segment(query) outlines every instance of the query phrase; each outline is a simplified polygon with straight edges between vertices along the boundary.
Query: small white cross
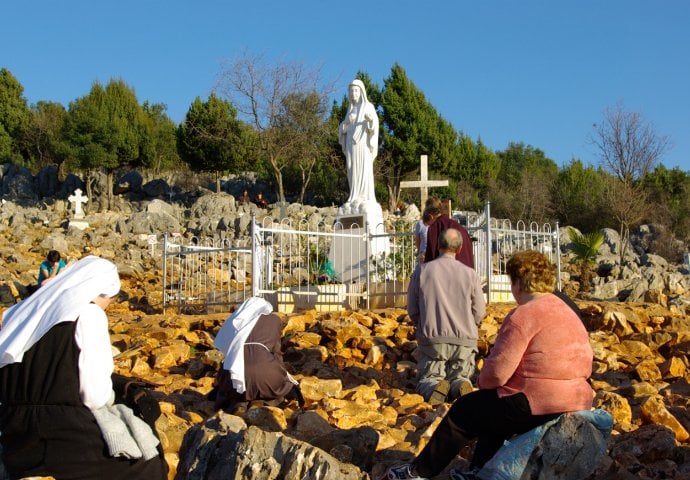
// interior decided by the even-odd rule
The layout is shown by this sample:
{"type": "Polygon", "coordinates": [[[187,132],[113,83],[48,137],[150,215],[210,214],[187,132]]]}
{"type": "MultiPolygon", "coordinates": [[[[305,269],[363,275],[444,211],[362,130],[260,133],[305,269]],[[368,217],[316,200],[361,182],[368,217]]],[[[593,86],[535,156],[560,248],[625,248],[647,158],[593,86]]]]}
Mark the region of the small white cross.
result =
{"type": "Polygon", "coordinates": [[[82,195],[81,189],[76,189],[73,195],[68,197],[69,202],[74,203],[74,219],[84,219],[84,213],[82,209],[82,204],[88,202],[88,197],[82,195]]]}

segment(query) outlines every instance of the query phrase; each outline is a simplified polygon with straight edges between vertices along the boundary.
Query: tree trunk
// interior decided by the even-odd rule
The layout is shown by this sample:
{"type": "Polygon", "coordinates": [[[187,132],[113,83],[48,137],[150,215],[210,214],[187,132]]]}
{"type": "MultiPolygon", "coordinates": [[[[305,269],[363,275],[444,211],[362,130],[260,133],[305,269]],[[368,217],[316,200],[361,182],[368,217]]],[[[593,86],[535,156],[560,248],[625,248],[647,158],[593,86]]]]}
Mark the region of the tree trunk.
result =
{"type": "Polygon", "coordinates": [[[107,209],[109,212],[112,208],[113,190],[113,170],[108,169],[106,179],[107,184],[106,188],[107,192],[107,209]]]}
{"type": "Polygon", "coordinates": [[[592,273],[591,267],[587,261],[583,261],[580,265],[580,283],[579,292],[590,292],[590,285],[592,273]]]}
{"type": "Polygon", "coordinates": [[[86,194],[87,198],[93,202],[93,197],[92,180],[93,182],[92,175],[92,170],[88,168],[87,172],[86,177],[85,187],[86,185],[86,194]]]}
{"type": "Polygon", "coordinates": [[[285,202],[285,198],[283,182],[282,171],[278,166],[277,162],[275,158],[271,158],[270,162],[274,172],[275,177],[278,190],[278,200],[281,204],[285,202]]]}
{"type": "Polygon", "coordinates": [[[300,204],[304,205],[304,199],[308,182],[308,176],[306,175],[304,170],[301,171],[302,182],[300,190],[299,199],[300,204]]]}
{"type": "Polygon", "coordinates": [[[220,180],[220,171],[216,171],[215,173],[216,181],[216,193],[220,193],[221,189],[220,180]]]}
{"type": "Polygon", "coordinates": [[[393,184],[387,184],[388,196],[389,196],[388,200],[388,204],[389,212],[395,212],[397,205],[400,193],[399,182],[397,185],[393,184]]]}
{"type": "Polygon", "coordinates": [[[57,162],[57,178],[59,183],[60,183],[64,182],[65,178],[65,166],[64,168],[65,161],[63,160],[64,161],[57,162]]]}
{"type": "Polygon", "coordinates": [[[619,234],[621,243],[620,256],[619,260],[622,267],[623,264],[629,238],[629,227],[627,223],[622,221],[619,234]]]}

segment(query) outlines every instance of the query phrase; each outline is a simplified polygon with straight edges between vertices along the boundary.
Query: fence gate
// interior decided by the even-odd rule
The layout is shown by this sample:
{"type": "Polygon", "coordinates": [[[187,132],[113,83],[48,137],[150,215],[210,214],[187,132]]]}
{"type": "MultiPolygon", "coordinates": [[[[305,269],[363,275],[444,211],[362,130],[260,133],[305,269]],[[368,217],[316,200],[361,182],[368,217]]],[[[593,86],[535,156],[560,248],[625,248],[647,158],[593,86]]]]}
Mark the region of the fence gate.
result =
{"type": "Polygon", "coordinates": [[[251,264],[251,246],[241,246],[241,241],[234,242],[223,239],[202,239],[195,237],[186,239],[178,235],[170,236],[166,234],[164,238],[163,271],[163,312],[169,305],[177,308],[178,313],[204,313],[234,304],[239,304],[251,296],[251,285],[245,275],[251,264]]]}

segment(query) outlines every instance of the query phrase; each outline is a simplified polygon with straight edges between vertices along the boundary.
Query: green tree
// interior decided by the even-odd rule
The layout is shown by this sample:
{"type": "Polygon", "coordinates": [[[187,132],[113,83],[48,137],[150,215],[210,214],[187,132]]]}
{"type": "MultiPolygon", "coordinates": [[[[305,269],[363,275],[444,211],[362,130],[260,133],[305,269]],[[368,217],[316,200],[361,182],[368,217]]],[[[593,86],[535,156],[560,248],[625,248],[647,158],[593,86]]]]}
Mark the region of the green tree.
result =
{"type": "Polygon", "coordinates": [[[229,102],[219,98],[215,94],[211,94],[205,103],[198,96],[192,104],[178,130],[178,148],[182,160],[189,165],[192,170],[198,172],[214,172],[216,180],[216,192],[220,192],[220,177],[222,171],[241,171],[246,165],[246,148],[248,136],[242,123],[237,117],[237,111],[229,102]]]}
{"type": "Polygon", "coordinates": [[[55,102],[40,101],[30,109],[32,114],[29,126],[26,130],[25,137],[28,150],[33,164],[37,169],[52,164],[58,165],[58,179],[63,177],[63,166],[69,155],[70,149],[63,136],[63,129],[67,115],[67,111],[63,105],[55,102]]]}
{"type": "Polygon", "coordinates": [[[556,163],[551,159],[547,157],[543,151],[535,147],[519,142],[511,142],[505,150],[496,152],[500,162],[500,170],[497,178],[508,187],[514,188],[519,186],[522,181],[522,175],[526,172],[543,172],[551,174],[555,174],[559,171],[556,163]]]}
{"type": "MultiPolygon", "coordinates": [[[[118,167],[148,165],[153,155],[153,143],[151,139],[151,124],[137,100],[134,90],[121,80],[112,80],[104,87],[98,82],[93,83],[90,93],[73,101],[70,105],[64,128],[65,135],[69,142],[78,167],[91,172],[100,169],[105,170],[107,177],[107,195],[108,209],[112,204],[113,173],[118,167]]],[[[87,194],[91,197],[91,181],[87,181],[87,194]]]]}
{"type": "Polygon", "coordinates": [[[550,188],[558,173],[558,168],[555,162],[545,156],[544,152],[537,148],[521,143],[510,143],[506,150],[496,152],[500,162],[500,170],[496,182],[489,186],[489,196],[493,204],[492,209],[495,214],[509,218],[540,222],[550,221],[553,214],[551,205],[550,188]]]}
{"type": "Polygon", "coordinates": [[[598,252],[604,241],[604,235],[599,231],[587,234],[581,234],[571,227],[569,227],[568,232],[571,243],[573,255],[571,262],[577,264],[580,270],[580,291],[585,292],[589,290],[590,286],[592,271],[592,267],[595,263],[598,252]]]}
{"type": "Polygon", "coordinates": [[[389,196],[389,208],[394,209],[399,199],[400,183],[407,176],[418,171],[421,154],[429,155],[429,166],[432,171],[446,167],[454,158],[457,134],[452,125],[440,116],[436,110],[427,100],[421,90],[417,88],[400,65],[396,64],[392,67],[390,76],[384,80],[384,86],[381,98],[381,144],[379,160],[389,196]]]}
{"type": "Polygon", "coordinates": [[[167,107],[163,104],[152,104],[147,101],[145,101],[142,107],[150,123],[149,131],[151,132],[152,150],[152,154],[148,161],[147,167],[152,168],[155,174],[161,173],[162,171],[169,170],[179,165],[181,160],[177,148],[177,126],[166,114],[167,107]]]}
{"type": "Polygon", "coordinates": [[[454,163],[454,169],[442,170],[456,181],[456,197],[464,208],[475,210],[480,210],[487,195],[489,185],[494,184],[500,169],[500,161],[497,155],[479,139],[475,142],[467,135],[460,131],[457,143],[458,159],[454,163]]]}
{"type": "MultiPolygon", "coordinates": [[[[654,205],[652,209],[654,213],[653,218],[649,218],[650,222],[662,224],[678,238],[686,243],[690,241],[690,173],[682,171],[677,167],[670,169],[660,165],[642,179],[642,187],[648,196],[650,203],[654,205]]],[[[674,252],[668,252],[672,254],[664,257],[674,256],[674,252]]]]}
{"type": "Polygon", "coordinates": [[[604,193],[608,175],[600,169],[596,169],[591,166],[584,166],[580,160],[574,159],[559,171],[551,190],[551,199],[554,215],[562,224],[576,227],[580,230],[593,229],[600,229],[610,225],[611,219],[608,215],[608,210],[604,201],[604,193]]]}
{"type": "Polygon", "coordinates": [[[305,194],[315,167],[329,152],[329,125],[326,120],[327,104],[325,98],[315,91],[307,93],[300,92],[287,95],[281,103],[281,108],[277,121],[277,127],[284,137],[282,141],[286,146],[286,154],[292,168],[298,170],[300,178],[299,202],[304,203],[305,194]]]}
{"type": "Polygon", "coordinates": [[[23,87],[7,68],[1,68],[0,73],[0,162],[10,162],[20,165],[25,164],[25,159],[22,154],[23,146],[23,137],[29,124],[31,114],[26,99],[23,95],[23,87]]]}

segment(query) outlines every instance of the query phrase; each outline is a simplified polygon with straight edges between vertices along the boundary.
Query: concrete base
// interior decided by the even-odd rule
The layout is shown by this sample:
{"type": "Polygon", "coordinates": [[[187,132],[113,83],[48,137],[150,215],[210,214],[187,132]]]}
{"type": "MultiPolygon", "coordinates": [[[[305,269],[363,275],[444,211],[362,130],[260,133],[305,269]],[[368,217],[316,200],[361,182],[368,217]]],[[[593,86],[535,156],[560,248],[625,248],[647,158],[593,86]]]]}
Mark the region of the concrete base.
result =
{"type": "Polygon", "coordinates": [[[88,228],[89,228],[89,223],[85,221],[75,220],[71,220],[68,224],[68,228],[75,228],[80,230],[84,230],[88,228]]]}
{"type": "MultiPolygon", "coordinates": [[[[491,278],[490,298],[487,298],[487,302],[492,303],[514,302],[515,301],[511,291],[511,284],[509,276],[504,274],[502,275],[494,274],[491,278]]],[[[484,297],[487,297],[486,293],[484,297]]]]}
{"type": "Polygon", "coordinates": [[[282,313],[292,313],[296,311],[313,310],[320,312],[337,311],[341,311],[352,307],[358,300],[355,296],[347,295],[353,293],[358,294],[358,288],[356,284],[351,285],[339,284],[327,284],[323,285],[317,285],[290,287],[284,287],[272,293],[266,294],[265,298],[272,304],[274,311],[282,313]]]}

